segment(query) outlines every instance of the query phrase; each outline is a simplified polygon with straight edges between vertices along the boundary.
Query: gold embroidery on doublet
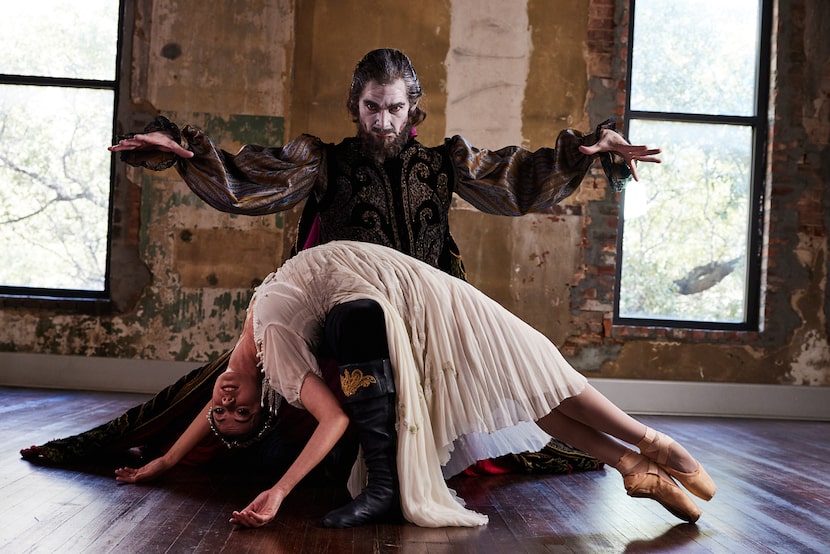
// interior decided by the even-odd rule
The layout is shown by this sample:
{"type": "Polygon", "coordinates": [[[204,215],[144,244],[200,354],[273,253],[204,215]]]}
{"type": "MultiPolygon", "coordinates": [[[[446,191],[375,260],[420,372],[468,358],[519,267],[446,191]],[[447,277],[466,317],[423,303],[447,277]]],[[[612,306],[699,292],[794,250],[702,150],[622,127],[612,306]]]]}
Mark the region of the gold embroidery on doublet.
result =
{"type": "Polygon", "coordinates": [[[449,210],[452,200],[451,167],[444,147],[426,148],[413,140],[398,157],[385,164],[378,164],[362,156],[354,139],[348,139],[339,145],[330,147],[328,167],[329,186],[319,204],[323,242],[334,240],[353,240],[378,244],[406,253],[435,267],[444,249],[449,225],[449,210]]]}

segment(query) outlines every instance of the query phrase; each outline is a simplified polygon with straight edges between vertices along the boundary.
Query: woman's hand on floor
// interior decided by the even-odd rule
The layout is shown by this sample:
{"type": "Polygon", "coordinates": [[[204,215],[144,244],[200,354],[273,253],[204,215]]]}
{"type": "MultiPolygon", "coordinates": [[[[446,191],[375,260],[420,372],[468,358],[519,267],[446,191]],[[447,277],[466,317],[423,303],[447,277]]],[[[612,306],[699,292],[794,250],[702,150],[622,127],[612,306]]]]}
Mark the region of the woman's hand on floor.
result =
{"type": "Polygon", "coordinates": [[[160,457],[153,460],[140,468],[136,468],[123,467],[115,470],[116,480],[120,482],[131,483],[153,480],[169,469],[171,465],[164,457],[160,457]]]}
{"type": "Polygon", "coordinates": [[[276,487],[261,492],[243,511],[234,511],[230,520],[231,523],[247,527],[259,527],[268,523],[273,520],[286,495],[276,487]]]}

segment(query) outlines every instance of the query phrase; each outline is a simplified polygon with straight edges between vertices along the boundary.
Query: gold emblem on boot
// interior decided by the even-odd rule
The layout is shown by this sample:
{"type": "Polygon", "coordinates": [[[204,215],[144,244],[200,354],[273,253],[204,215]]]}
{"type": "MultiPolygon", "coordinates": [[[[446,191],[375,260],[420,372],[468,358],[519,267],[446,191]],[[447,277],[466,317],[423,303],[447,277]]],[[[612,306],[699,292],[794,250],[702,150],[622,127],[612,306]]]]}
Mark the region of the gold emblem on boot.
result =
{"type": "Polygon", "coordinates": [[[356,369],[351,372],[347,369],[340,376],[341,387],[345,396],[349,397],[355,394],[359,388],[368,387],[377,382],[374,376],[370,375],[364,375],[361,369],[356,369]]]}

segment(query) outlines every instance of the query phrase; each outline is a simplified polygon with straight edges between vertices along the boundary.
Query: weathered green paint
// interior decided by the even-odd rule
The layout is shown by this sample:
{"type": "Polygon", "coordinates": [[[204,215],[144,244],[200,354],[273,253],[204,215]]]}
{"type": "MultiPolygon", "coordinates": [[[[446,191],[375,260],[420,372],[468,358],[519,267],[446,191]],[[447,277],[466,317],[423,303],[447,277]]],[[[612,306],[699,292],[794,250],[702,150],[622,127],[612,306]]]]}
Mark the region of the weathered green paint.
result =
{"type": "Polygon", "coordinates": [[[210,313],[210,317],[220,316],[225,315],[230,312],[235,313],[239,313],[246,310],[253,294],[253,290],[244,292],[226,292],[213,299],[213,308],[210,313]]]}
{"type": "Polygon", "coordinates": [[[220,148],[226,143],[253,144],[264,146],[282,146],[284,141],[285,125],[285,117],[277,116],[233,114],[226,117],[217,114],[207,113],[194,113],[166,112],[164,116],[181,126],[188,124],[202,129],[220,148]]]}

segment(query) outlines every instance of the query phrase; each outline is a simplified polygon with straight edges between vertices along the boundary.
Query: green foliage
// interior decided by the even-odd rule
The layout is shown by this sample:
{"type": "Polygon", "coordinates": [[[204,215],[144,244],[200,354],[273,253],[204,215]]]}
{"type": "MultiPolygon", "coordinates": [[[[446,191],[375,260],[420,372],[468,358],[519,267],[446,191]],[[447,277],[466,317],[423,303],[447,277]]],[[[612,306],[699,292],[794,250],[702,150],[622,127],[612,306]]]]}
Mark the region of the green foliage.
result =
{"type": "MultiPolygon", "coordinates": [[[[5,263],[0,266],[0,286],[29,287],[53,289],[104,290],[108,244],[111,154],[105,149],[111,142],[114,101],[114,90],[34,85],[0,85],[0,255],[5,263]]],[[[117,43],[119,2],[111,0],[50,0],[46,1],[8,3],[0,20],[0,74],[114,81],[117,43]]]]}
{"type": "Polygon", "coordinates": [[[675,114],[727,116],[754,116],[760,4],[758,0],[637,0],[635,7],[631,83],[631,110],[667,113],[666,121],[629,120],[630,138],[635,143],[656,145],[663,149],[662,165],[642,164],[639,169],[642,183],[632,183],[626,192],[621,270],[619,313],[621,317],[743,323],[746,310],[746,277],[750,208],[753,128],[747,126],[711,123],[671,122],[675,114]],[[703,268],[719,266],[733,268],[727,276],[711,272],[692,292],[686,287],[703,268]]]}
{"type": "Polygon", "coordinates": [[[631,106],[634,110],[668,112],[748,116],[754,114],[759,2],[753,0],[638,0],[636,6],[631,87],[631,106]]]}
{"type": "Polygon", "coordinates": [[[0,73],[7,74],[76,78],[102,80],[114,80],[118,30],[118,16],[119,2],[115,0],[39,0],[34,2],[4,2],[3,15],[0,19],[0,73]]]}
{"type": "Polygon", "coordinates": [[[641,183],[630,185],[632,189],[626,192],[620,304],[620,314],[625,317],[733,322],[743,321],[749,208],[749,169],[751,165],[751,130],[740,126],[690,124],[638,121],[632,128],[632,134],[641,139],[648,136],[650,141],[663,147],[663,164],[640,167],[641,183]],[[680,294],[674,282],[689,274],[694,268],[716,261],[726,262],[736,258],[740,260],[733,272],[716,285],[700,293],[689,295],[680,294]]]}
{"type": "Polygon", "coordinates": [[[18,86],[0,86],[0,189],[0,254],[6,262],[0,269],[0,284],[7,286],[104,290],[109,214],[110,154],[106,149],[111,137],[113,96],[111,91],[18,86]]]}

